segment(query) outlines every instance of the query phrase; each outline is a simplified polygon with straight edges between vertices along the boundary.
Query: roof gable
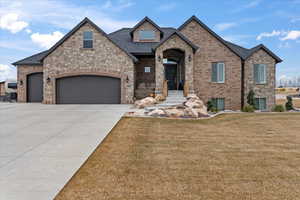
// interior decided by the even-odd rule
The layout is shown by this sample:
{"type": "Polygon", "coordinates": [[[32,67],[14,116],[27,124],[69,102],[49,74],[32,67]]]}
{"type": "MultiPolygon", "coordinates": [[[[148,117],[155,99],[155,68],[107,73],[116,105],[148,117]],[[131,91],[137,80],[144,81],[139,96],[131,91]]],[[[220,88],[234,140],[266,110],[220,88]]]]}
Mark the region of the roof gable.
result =
{"type": "Polygon", "coordinates": [[[185,42],[193,49],[193,53],[194,52],[199,48],[195,45],[182,34],[178,31],[176,30],[175,29],[173,33],[172,33],[167,37],[162,40],[156,45],[154,45],[156,46],[152,49],[155,50],[160,46],[174,35],[177,35],[178,36],[185,42]]]}
{"type": "Polygon", "coordinates": [[[245,60],[247,59],[256,52],[260,50],[264,50],[267,53],[272,57],[274,58],[277,63],[279,63],[283,61],[283,60],[276,55],[270,50],[265,46],[262,44],[259,45],[249,50],[249,54],[246,56],[245,60]]]}
{"type": "Polygon", "coordinates": [[[60,40],[53,46],[51,47],[41,60],[42,61],[57,48],[63,43],[85,24],[88,23],[104,36],[111,42],[123,51],[135,62],[137,61],[137,58],[122,48],[109,37],[108,36],[105,32],[94,23],[86,17],[68,33],[60,40]]]}
{"type": "Polygon", "coordinates": [[[163,36],[164,31],[163,33],[163,31],[156,23],[146,16],[145,18],[144,18],[132,28],[131,32],[130,33],[132,37],[133,35],[133,34],[140,26],[146,22],[150,23],[152,25],[158,30],[160,31],[160,34],[162,38],[163,36]]]}

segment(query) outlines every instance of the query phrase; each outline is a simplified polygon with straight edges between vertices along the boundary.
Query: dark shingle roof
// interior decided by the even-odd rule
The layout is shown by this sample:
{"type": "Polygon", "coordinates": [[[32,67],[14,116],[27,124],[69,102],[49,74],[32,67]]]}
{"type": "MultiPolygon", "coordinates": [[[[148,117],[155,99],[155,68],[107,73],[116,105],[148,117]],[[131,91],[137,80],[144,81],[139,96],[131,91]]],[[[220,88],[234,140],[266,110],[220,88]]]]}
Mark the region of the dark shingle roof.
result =
{"type": "Polygon", "coordinates": [[[153,21],[146,17],[133,28],[123,28],[114,32],[107,34],[91,21],[87,17],[75,27],[50,49],[34,55],[13,63],[13,65],[42,65],[43,59],[53,51],[62,43],[69,37],[80,27],[85,23],[89,23],[105,36],[113,43],[122,50],[135,61],[138,59],[133,55],[153,55],[153,50],[167,39],[173,34],[177,34],[185,41],[195,50],[199,47],[195,45],[183,35],[179,31],[185,27],[188,23],[194,20],[198,23],[229,49],[243,60],[245,60],[251,56],[254,53],[260,49],[264,50],[271,56],[275,59],[277,63],[282,62],[282,60],[266,47],[261,44],[253,48],[249,49],[245,48],[224,40],[218,35],[214,32],[202,22],[195,16],[193,16],[177,29],[169,27],[160,27],[156,25],[153,21]],[[161,42],[132,42],[132,32],[145,21],[147,21],[154,25],[157,29],[161,31],[161,35],[162,37],[161,42]]]}
{"type": "MultiPolygon", "coordinates": [[[[144,55],[153,54],[152,48],[153,49],[159,43],[155,42],[133,42],[132,39],[131,34],[132,28],[123,28],[119,30],[109,34],[107,35],[121,47],[127,51],[134,55],[144,55]]],[[[164,32],[162,40],[163,40],[171,35],[177,29],[173,28],[163,27],[160,30],[164,32]]]]}
{"type": "Polygon", "coordinates": [[[41,52],[25,58],[16,62],[12,63],[12,65],[43,65],[42,60],[46,54],[47,54],[49,50],[47,50],[42,52],[41,52]]]}

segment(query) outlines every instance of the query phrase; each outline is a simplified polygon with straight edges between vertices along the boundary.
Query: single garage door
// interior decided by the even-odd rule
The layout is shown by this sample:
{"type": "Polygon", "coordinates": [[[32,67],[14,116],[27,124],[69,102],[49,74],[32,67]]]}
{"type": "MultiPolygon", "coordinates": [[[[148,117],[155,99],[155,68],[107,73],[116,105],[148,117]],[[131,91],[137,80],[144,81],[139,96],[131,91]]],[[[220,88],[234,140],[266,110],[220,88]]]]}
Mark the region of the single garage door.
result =
{"type": "Polygon", "coordinates": [[[27,102],[42,102],[43,98],[43,73],[35,73],[27,76],[27,102]]]}
{"type": "Polygon", "coordinates": [[[56,80],[56,103],[59,104],[119,104],[120,102],[121,94],[120,79],[111,77],[99,76],[85,75],[80,76],[76,76],[68,77],[61,78],[56,80]]]}

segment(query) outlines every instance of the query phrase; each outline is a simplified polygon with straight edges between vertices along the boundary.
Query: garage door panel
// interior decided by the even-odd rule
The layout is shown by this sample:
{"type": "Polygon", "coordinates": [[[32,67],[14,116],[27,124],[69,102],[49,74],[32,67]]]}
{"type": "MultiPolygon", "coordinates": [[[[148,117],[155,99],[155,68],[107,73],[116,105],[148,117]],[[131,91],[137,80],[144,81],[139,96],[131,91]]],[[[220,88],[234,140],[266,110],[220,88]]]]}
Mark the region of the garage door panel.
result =
{"type": "Polygon", "coordinates": [[[83,76],[78,76],[68,77],[62,78],[57,80],[56,85],[56,102],[59,104],[119,104],[121,96],[120,79],[116,78],[101,76],[92,76],[87,75],[83,76]]]}
{"type": "Polygon", "coordinates": [[[35,73],[27,76],[27,102],[42,102],[43,98],[43,73],[35,73]]]}

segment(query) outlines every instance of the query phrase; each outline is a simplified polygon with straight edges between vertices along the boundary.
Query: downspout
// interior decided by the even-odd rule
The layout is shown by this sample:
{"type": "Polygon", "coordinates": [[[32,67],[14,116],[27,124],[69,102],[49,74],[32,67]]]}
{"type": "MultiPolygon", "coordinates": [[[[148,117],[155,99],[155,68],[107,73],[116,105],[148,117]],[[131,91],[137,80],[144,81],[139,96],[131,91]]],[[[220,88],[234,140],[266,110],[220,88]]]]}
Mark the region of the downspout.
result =
{"type": "Polygon", "coordinates": [[[244,92],[245,88],[245,68],[244,70],[245,64],[245,62],[242,58],[241,61],[241,66],[242,64],[241,69],[241,109],[243,109],[245,102],[244,104],[244,100],[245,90],[244,92]]]}

